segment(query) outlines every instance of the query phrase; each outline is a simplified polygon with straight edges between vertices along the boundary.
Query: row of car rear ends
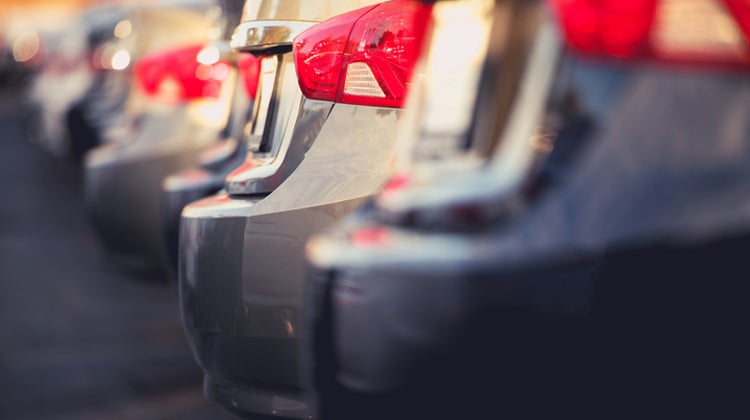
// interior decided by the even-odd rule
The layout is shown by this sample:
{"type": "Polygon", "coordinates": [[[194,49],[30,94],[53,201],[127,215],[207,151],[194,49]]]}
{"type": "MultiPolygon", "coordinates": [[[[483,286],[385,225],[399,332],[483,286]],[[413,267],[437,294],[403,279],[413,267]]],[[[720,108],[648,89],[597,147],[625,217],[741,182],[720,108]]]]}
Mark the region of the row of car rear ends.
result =
{"type": "MultiPolygon", "coordinates": [[[[338,0],[230,1],[119,8],[90,49],[90,61],[110,68],[89,74],[84,90],[53,102],[33,88],[44,124],[67,125],[69,145],[53,150],[82,150],[87,207],[106,248],[121,265],[163,269],[177,286],[186,336],[204,375],[205,396],[241,417],[349,419],[616,417],[726,416],[740,410],[747,349],[743,336],[750,224],[750,79],[750,7],[742,0],[338,0]]],[[[68,69],[45,64],[32,85],[48,85],[68,69]]]]}
{"type": "MultiPolygon", "coordinates": [[[[436,1],[435,4],[398,1],[342,13],[297,35],[291,45],[306,119],[286,121],[264,115],[255,128],[285,130],[292,137],[288,150],[273,141],[264,149],[269,133],[255,131],[259,151],[227,179],[224,193],[185,207],[182,218],[179,281],[185,328],[206,375],[206,395],[241,415],[324,418],[484,418],[489,416],[546,417],[561,414],[587,417],[691,412],[732,388],[715,386],[734,362],[726,363],[720,355],[738,342],[714,328],[739,328],[746,168],[745,116],[739,117],[736,103],[743,102],[746,79],[740,74],[746,52],[743,13],[734,2],[436,1]],[[405,103],[400,88],[412,91],[405,103]],[[304,246],[309,267],[299,257],[304,246]]],[[[276,64],[289,58],[264,55],[269,49],[249,43],[243,32],[272,32],[273,25],[260,18],[241,27],[238,46],[276,64]]],[[[290,53],[279,41],[270,54],[290,53]]],[[[278,69],[275,90],[286,89],[278,69]]]]}

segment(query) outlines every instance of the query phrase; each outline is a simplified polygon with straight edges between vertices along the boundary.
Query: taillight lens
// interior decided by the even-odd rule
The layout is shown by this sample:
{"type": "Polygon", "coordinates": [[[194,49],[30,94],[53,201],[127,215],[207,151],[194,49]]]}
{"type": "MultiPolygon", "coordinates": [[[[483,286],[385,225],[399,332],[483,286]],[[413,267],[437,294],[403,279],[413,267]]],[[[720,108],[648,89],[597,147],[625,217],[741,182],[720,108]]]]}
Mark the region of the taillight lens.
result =
{"type": "Polygon", "coordinates": [[[181,102],[199,99],[214,99],[219,97],[222,82],[228,77],[231,71],[230,65],[224,61],[217,61],[211,64],[203,64],[199,62],[198,57],[203,48],[200,44],[153,54],[140,59],[135,65],[135,74],[138,84],[144,93],[151,97],[167,102],[181,102]]]}
{"type": "Polygon", "coordinates": [[[248,98],[255,99],[257,94],[260,72],[260,64],[261,60],[251,54],[242,54],[237,62],[238,70],[248,98]]]}
{"type": "Polygon", "coordinates": [[[746,0],[550,0],[556,10],[568,43],[579,53],[628,59],[651,59],[690,64],[724,65],[746,67],[750,62],[750,52],[747,41],[750,30],[750,3],[746,0]]]}
{"type": "Polygon", "coordinates": [[[417,1],[405,0],[396,0],[356,10],[330,19],[305,31],[296,38],[294,44],[294,58],[301,89],[307,98],[353,104],[390,107],[401,107],[408,91],[408,86],[421,49],[431,13],[431,6],[417,1]]]}

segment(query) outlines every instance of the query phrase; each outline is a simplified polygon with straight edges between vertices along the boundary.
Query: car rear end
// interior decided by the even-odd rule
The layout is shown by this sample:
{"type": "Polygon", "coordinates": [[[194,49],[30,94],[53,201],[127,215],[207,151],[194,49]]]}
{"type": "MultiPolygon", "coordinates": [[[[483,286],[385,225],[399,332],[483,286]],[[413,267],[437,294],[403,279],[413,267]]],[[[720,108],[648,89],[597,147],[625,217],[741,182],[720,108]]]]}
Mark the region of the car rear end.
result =
{"type": "Polygon", "coordinates": [[[309,279],[309,326],[312,332],[313,374],[323,418],[409,418],[442,416],[455,418],[576,416],[590,418],[685,415],[700,412],[734,412],[742,400],[735,385],[745,346],[736,335],[748,313],[738,296],[746,295],[744,253],[750,239],[748,204],[750,120],[744,111],[749,100],[747,7],[735,1],[557,1],[545,2],[486,1],[482,13],[473,13],[482,2],[437,2],[422,84],[416,92],[402,135],[416,139],[406,161],[371,206],[307,245],[313,272],[309,279]],[[480,42],[453,43],[458,34],[476,34],[489,21],[485,50],[480,42]],[[461,105],[448,115],[441,100],[452,86],[462,86],[454,96],[461,105]],[[471,49],[481,58],[477,73],[466,61],[449,68],[456,56],[467,57],[471,49]]]}
{"type": "Polygon", "coordinates": [[[261,69],[252,125],[245,138],[249,152],[244,163],[226,178],[225,192],[185,207],[180,232],[179,277],[183,322],[197,360],[205,371],[205,392],[209,398],[242,415],[264,415],[299,418],[310,416],[299,368],[299,327],[304,275],[304,244],[308,237],[357,208],[383,184],[392,166],[396,148],[395,132],[409,75],[419,48],[414,24],[425,11],[416,2],[398,1],[375,6],[375,2],[288,1],[248,3],[246,21],[236,29],[233,43],[240,51],[251,52],[261,59],[261,69]],[[349,62],[370,65],[370,74],[363,72],[346,74],[349,62]],[[359,45],[384,59],[380,62],[357,56],[359,45]],[[380,46],[397,44],[398,54],[385,54],[380,46]],[[387,85],[373,76],[391,68],[387,85]],[[374,34],[375,43],[358,43],[367,34],[374,34]],[[399,75],[393,68],[393,62],[403,65],[399,75]]]}
{"type": "Polygon", "coordinates": [[[166,265],[162,222],[161,183],[168,174],[197,165],[202,152],[223,139],[221,133],[229,123],[229,112],[236,90],[237,73],[232,52],[221,54],[222,32],[220,10],[204,1],[204,7],[195,9],[178,7],[164,11],[153,5],[139,12],[133,19],[135,35],[127,40],[141,52],[132,58],[133,83],[121,117],[105,130],[106,144],[90,151],[85,158],[85,188],[87,205],[96,228],[108,250],[127,265],[159,269],[166,265]],[[209,44],[211,36],[218,38],[209,44]]]}

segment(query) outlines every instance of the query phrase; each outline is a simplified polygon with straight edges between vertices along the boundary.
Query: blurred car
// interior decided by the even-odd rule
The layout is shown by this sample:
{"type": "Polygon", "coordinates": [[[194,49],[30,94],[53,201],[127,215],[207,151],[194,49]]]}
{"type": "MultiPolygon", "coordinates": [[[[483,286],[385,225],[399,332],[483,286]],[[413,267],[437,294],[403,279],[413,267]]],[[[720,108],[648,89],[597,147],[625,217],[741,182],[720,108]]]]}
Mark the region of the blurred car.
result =
{"type": "Polygon", "coordinates": [[[26,134],[29,139],[55,155],[81,158],[87,150],[107,140],[104,130],[117,123],[122,124],[120,119],[127,104],[134,102],[129,88],[132,77],[132,63],[141,56],[176,43],[205,40],[206,36],[197,37],[195,33],[179,26],[180,18],[189,28],[190,14],[202,14],[213,2],[206,0],[172,0],[158,2],[115,5],[106,4],[87,8],[70,20],[60,16],[63,25],[42,25],[44,29],[28,30],[18,37],[14,45],[14,58],[40,69],[30,81],[26,95],[28,112],[26,134]]]}
{"type": "Polygon", "coordinates": [[[748,316],[745,254],[750,244],[749,181],[750,137],[747,14],[737,1],[648,1],[638,2],[554,0],[542,1],[436,2],[433,11],[433,29],[422,73],[401,136],[414,140],[400,168],[370,206],[309,243],[307,254],[313,268],[309,281],[310,364],[322,419],[438,418],[592,418],[667,417],[705,413],[722,417],[745,405],[737,387],[748,346],[738,334],[748,316]]]}
{"type": "Polygon", "coordinates": [[[24,42],[14,53],[14,58],[27,63],[34,63],[39,70],[30,81],[26,94],[27,109],[26,134],[29,140],[55,155],[81,157],[86,150],[98,142],[97,133],[80,114],[82,108],[86,108],[86,98],[91,97],[103,89],[107,80],[124,79],[121,74],[111,75],[123,69],[113,67],[108,59],[104,64],[97,54],[116,38],[116,25],[124,19],[126,13],[118,6],[105,5],[87,9],[70,21],[64,28],[57,30],[39,30],[25,33],[16,40],[16,44],[24,42]]]}
{"type": "Polygon", "coordinates": [[[193,9],[175,6],[169,14],[161,6],[141,10],[133,18],[133,30],[140,28],[137,37],[129,42],[137,47],[128,50],[151,51],[135,60],[133,67],[133,80],[123,114],[109,123],[103,134],[107,144],[93,149],[86,156],[84,174],[86,202],[93,222],[107,249],[123,266],[158,271],[164,267],[167,259],[164,247],[161,202],[161,182],[170,173],[197,165],[201,153],[223,138],[221,133],[227,129],[230,109],[237,90],[235,58],[228,48],[228,20],[234,19],[229,13],[222,14],[216,3],[204,0],[201,6],[193,9]]]}
{"type": "Polygon", "coordinates": [[[184,327],[196,357],[204,372],[206,397],[241,415],[304,418],[309,416],[298,360],[298,332],[304,280],[304,244],[309,236],[354,210],[381,186],[390,172],[396,147],[395,131],[424,28],[421,21],[427,10],[413,1],[396,1],[377,4],[371,1],[307,1],[247,2],[244,20],[234,33],[232,45],[261,58],[259,82],[252,123],[246,137],[248,154],[243,164],[227,176],[223,192],[187,206],[182,213],[179,256],[179,284],[184,327]]]}

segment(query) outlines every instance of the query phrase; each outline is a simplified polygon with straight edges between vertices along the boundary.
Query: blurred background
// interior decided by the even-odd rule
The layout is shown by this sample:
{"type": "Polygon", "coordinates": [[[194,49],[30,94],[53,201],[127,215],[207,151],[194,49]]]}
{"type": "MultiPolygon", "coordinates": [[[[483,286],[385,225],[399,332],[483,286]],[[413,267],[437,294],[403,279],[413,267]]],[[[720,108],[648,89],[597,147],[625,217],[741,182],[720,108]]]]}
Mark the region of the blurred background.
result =
{"type": "MultiPolygon", "coordinates": [[[[39,135],[39,128],[45,126],[55,135],[54,118],[78,102],[95,77],[82,76],[73,69],[91,50],[73,54],[77,44],[63,44],[75,33],[90,37],[87,47],[106,41],[95,38],[94,24],[86,28],[80,24],[97,20],[81,15],[92,6],[110,7],[122,2],[101,2],[81,0],[1,0],[0,5],[0,186],[3,192],[0,208],[0,419],[174,418],[193,419],[230,417],[203,399],[201,370],[194,361],[180,324],[176,289],[166,281],[164,272],[156,270],[123,270],[112,264],[89,223],[84,205],[81,162],[62,141],[39,135]],[[46,84],[39,84],[42,74],[49,74],[46,84]],[[58,58],[67,55],[72,64],[58,58]]],[[[100,19],[108,25],[109,39],[126,11],[114,8],[116,19],[100,19]]]]}

